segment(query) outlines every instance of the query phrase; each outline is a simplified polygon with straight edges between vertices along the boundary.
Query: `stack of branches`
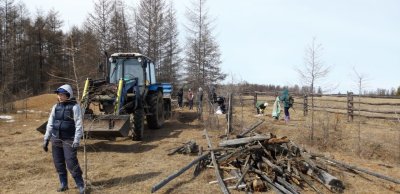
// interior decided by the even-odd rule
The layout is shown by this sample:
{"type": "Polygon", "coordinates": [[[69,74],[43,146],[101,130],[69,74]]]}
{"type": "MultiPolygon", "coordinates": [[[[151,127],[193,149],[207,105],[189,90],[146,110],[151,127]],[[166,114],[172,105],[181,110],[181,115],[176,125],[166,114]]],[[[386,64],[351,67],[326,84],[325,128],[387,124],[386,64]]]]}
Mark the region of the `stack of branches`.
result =
{"type": "MultiPolygon", "coordinates": [[[[318,161],[307,152],[301,149],[286,137],[278,138],[274,134],[263,135],[257,134],[249,137],[245,137],[223,141],[219,143],[219,148],[214,150],[215,159],[219,169],[220,169],[235,176],[224,179],[227,182],[236,180],[236,184],[227,188],[242,190],[249,192],[256,191],[267,191],[271,189],[279,193],[299,193],[308,186],[314,189],[317,193],[321,193],[313,184],[311,179],[314,179],[321,183],[333,192],[342,192],[345,188],[343,183],[336,177],[328,173],[326,165],[318,161]]],[[[215,167],[211,157],[207,157],[202,160],[196,168],[195,174],[198,174],[200,170],[206,167],[215,167]]]]}

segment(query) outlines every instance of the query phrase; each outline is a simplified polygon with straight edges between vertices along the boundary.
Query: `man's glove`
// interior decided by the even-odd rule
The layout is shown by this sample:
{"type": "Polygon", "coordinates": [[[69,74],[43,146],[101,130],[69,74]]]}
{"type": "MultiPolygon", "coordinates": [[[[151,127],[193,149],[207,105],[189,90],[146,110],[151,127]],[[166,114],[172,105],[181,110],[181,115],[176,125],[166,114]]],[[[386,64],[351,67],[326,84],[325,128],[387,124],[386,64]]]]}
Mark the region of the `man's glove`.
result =
{"type": "Polygon", "coordinates": [[[43,146],[43,150],[46,152],[48,152],[48,148],[49,140],[44,140],[43,146]]]}
{"type": "Polygon", "coordinates": [[[79,147],[79,143],[75,142],[72,144],[72,148],[77,149],[79,147]]]}

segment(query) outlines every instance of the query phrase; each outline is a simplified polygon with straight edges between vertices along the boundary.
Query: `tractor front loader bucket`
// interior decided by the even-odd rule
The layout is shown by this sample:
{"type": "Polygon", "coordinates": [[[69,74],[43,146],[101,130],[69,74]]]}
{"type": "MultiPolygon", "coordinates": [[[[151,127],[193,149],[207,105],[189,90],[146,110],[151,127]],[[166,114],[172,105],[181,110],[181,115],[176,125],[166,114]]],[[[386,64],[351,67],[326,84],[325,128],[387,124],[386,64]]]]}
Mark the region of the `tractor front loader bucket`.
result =
{"type": "MultiPolygon", "coordinates": [[[[127,137],[131,128],[130,123],[130,115],[85,115],[83,123],[84,123],[84,130],[86,135],[90,138],[102,138],[123,137],[127,137]]],[[[40,126],[36,130],[44,134],[46,130],[47,121],[40,126]]]]}
{"type": "Polygon", "coordinates": [[[99,138],[122,137],[126,137],[129,135],[130,127],[131,129],[130,122],[130,116],[128,115],[85,115],[84,122],[84,130],[86,134],[89,138],[99,138]]]}

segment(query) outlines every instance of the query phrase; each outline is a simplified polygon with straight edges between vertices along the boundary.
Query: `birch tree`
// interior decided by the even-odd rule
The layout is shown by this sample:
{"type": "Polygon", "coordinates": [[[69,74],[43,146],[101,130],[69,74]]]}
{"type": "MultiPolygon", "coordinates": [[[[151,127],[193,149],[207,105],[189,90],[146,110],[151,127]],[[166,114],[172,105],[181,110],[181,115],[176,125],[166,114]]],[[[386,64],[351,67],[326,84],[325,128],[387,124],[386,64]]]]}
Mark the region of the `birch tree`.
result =
{"type": "Polygon", "coordinates": [[[318,43],[315,37],[314,37],[310,45],[306,48],[304,60],[304,67],[301,69],[296,69],[301,79],[306,85],[310,86],[311,104],[311,132],[310,137],[312,141],[314,138],[314,102],[315,86],[316,82],[323,78],[327,76],[330,71],[330,67],[323,64],[322,57],[322,53],[323,49],[322,44],[318,43]]]}

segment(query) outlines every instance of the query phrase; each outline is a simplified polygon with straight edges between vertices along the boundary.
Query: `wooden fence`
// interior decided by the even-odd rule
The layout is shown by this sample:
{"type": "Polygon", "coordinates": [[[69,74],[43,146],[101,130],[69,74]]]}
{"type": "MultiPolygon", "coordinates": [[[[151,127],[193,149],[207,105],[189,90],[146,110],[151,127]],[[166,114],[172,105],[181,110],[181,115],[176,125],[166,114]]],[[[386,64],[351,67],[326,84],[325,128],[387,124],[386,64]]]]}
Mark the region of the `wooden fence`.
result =
{"type": "MultiPolygon", "coordinates": [[[[366,118],[370,118],[392,120],[397,120],[400,116],[400,97],[390,96],[361,96],[355,95],[351,92],[348,92],[347,95],[314,95],[314,110],[319,111],[324,111],[332,113],[342,114],[346,114],[349,122],[354,121],[354,116],[358,116],[366,118]],[[368,98],[371,102],[368,102],[368,98]],[[391,101],[389,102],[383,102],[385,101],[391,101]]],[[[294,95],[295,99],[295,103],[294,104],[295,108],[303,108],[303,115],[306,116],[311,108],[311,99],[310,95],[294,95]]],[[[255,107],[257,101],[261,98],[266,96],[270,97],[274,97],[278,96],[278,92],[259,92],[258,91],[251,93],[244,93],[239,96],[253,96],[252,99],[240,97],[240,101],[252,100],[255,107]]]]}

